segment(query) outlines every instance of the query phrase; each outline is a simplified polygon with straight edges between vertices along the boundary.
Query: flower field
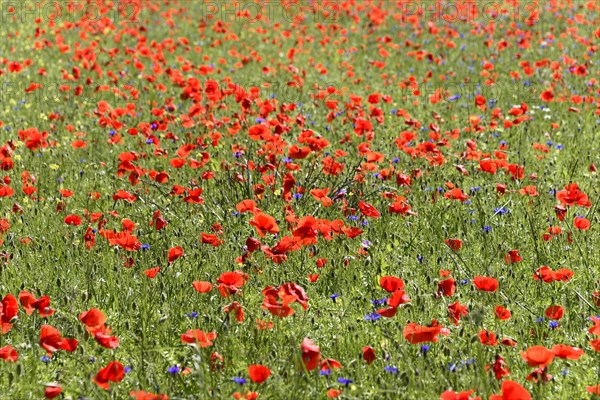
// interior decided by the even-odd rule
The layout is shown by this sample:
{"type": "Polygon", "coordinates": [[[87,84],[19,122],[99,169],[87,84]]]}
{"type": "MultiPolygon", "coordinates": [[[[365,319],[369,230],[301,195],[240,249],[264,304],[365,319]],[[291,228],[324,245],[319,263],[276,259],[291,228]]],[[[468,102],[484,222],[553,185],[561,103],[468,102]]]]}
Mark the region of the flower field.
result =
{"type": "Polygon", "coordinates": [[[386,399],[498,400],[592,399],[600,396],[600,181],[600,3],[596,0],[293,0],[259,1],[147,0],[0,1],[0,399],[386,399]]]}

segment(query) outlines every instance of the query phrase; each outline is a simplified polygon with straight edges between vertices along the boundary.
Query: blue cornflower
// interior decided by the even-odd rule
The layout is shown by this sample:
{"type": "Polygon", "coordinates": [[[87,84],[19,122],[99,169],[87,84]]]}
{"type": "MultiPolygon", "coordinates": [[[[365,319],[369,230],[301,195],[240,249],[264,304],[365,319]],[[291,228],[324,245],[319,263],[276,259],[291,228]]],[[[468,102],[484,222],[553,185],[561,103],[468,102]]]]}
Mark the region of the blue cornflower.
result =
{"type": "Polygon", "coordinates": [[[492,229],[492,227],[490,226],[484,226],[483,229],[485,232],[490,232],[492,229]]]}
{"type": "Polygon", "coordinates": [[[352,215],[348,216],[348,219],[353,221],[357,221],[359,218],[359,217],[355,215],[352,215]]]}
{"type": "Polygon", "coordinates": [[[497,214],[503,215],[509,212],[509,210],[504,207],[497,207],[499,208],[494,208],[494,213],[497,214]]]}
{"type": "Polygon", "coordinates": [[[325,376],[329,376],[331,374],[331,370],[327,369],[325,369],[320,371],[320,375],[325,376]]]}
{"type": "Polygon", "coordinates": [[[247,381],[245,378],[239,377],[233,377],[232,380],[236,383],[242,385],[248,382],[247,381]]]}
{"type": "Polygon", "coordinates": [[[394,366],[386,366],[384,371],[394,374],[398,373],[398,369],[394,366]]]}
{"type": "Polygon", "coordinates": [[[41,357],[41,361],[45,363],[47,363],[51,361],[51,358],[49,356],[45,355],[41,357]]]}
{"type": "Polygon", "coordinates": [[[185,316],[191,318],[196,318],[200,315],[199,314],[198,312],[189,312],[191,313],[186,313],[185,316]]]}
{"type": "Polygon", "coordinates": [[[428,345],[422,345],[420,349],[420,352],[425,355],[426,355],[429,350],[430,350],[430,346],[428,345]]]}
{"type": "Polygon", "coordinates": [[[301,198],[302,198],[303,194],[301,193],[294,193],[293,196],[294,199],[297,200],[301,198]]]}
{"type": "Polygon", "coordinates": [[[379,314],[375,313],[370,313],[365,316],[365,320],[370,321],[374,321],[378,320],[381,316],[379,314]]]}
{"type": "Polygon", "coordinates": [[[385,297],[381,299],[379,299],[371,300],[371,303],[375,306],[382,305],[383,303],[384,305],[387,300],[387,298],[385,297]]]}
{"type": "Polygon", "coordinates": [[[354,382],[355,381],[345,378],[342,377],[338,378],[338,383],[346,385],[346,386],[354,382]]]}
{"type": "Polygon", "coordinates": [[[557,321],[550,321],[548,325],[550,329],[554,329],[558,328],[559,324],[557,321]]]}
{"type": "Polygon", "coordinates": [[[180,372],[180,367],[178,365],[174,365],[174,366],[168,368],[167,371],[169,373],[173,375],[174,375],[180,372]]]}
{"type": "Polygon", "coordinates": [[[125,374],[128,374],[131,370],[132,369],[131,366],[125,366],[124,369],[125,374]]]}
{"type": "Polygon", "coordinates": [[[339,297],[339,294],[335,293],[329,296],[335,303],[336,298],[339,297]]]}
{"type": "Polygon", "coordinates": [[[142,244],[140,248],[142,250],[148,250],[150,248],[150,244],[142,244]]]}

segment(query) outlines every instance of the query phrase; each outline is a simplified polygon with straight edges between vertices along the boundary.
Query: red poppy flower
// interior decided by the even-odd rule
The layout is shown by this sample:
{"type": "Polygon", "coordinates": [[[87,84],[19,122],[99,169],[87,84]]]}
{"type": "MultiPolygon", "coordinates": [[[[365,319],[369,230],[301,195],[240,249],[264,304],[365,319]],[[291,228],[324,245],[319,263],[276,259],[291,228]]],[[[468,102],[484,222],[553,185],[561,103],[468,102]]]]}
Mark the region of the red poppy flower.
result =
{"type": "Polygon", "coordinates": [[[215,247],[216,247],[220,246],[223,242],[223,240],[219,238],[216,234],[210,234],[203,232],[202,231],[200,239],[200,242],[204,244],[209,244],[215,247]]]}
{"type": "Polygon", "coordinates": [[[563,344],[559,344],[553,346],[551,350],[555,355],[557,357],[564,359],[578,360],[579,358],[585,354],[583,350],[579,348],[570,346],[563,344]]]}
{"type": "Polygon", "coordinates": [[[452,296],[455,293],[456,289],[455,279],[453,278],[449,278],[444,280],[443,280],[438,283],[438,290],[437,292],[438,296],[441,295],[448,297],[452,296]]]}
{"type": "Polygon", "coordinates": [[[108,239],[111,246],[118,246],[128,251],[136,251],[141,247],[141,243],[139,242],[137,237],[127,232],[120,232],[116,233],[110,234],[109,235],[108,239]]]}
{"type": "Polygon", "coordinates": [[[217,332],[208,332],[208,333],[198,329],[194,330],[189,330],[184,334],[181,335],[181,339],[182,343],[186,343],[191,344],[197,343],[203,348],[213,345],[213,340],[217,338],[217,332]]]}
{"type": "Polygon", "coordinates": [[[47,399],[52,399],[58,396],[62,393],[62,387],[58,385],[47,385],[45,389],[44,394],[47,399]]]}
{"type": "Polygon", "coordinates": [[[101,332],[97,332],[94,336],[94,338],[99,345],[103,347],[112,349],[117,348],[119,344],[119,340],[118,337],[105,334],[101,332]]]}
{"type": "Polygon", "coordinates": [[[513,264],[522,261],[522,257],[519,254],[519,250],[511,250],[505,255],[504,259],[506,264],[513,264]]]}
{"type": "Polygon", "coordinates": [[[488,330],[481,330],[479,333],[479,337],[481,344],[489,346],[496,346],[498,343],[495,333],[487,331],[488,330]]]}
{"type": "Polygon", "coordinates": [[[560,268],[554,272],[554,280],[559,281],[566,282],[570,280],[574,275],[574,272],[569,269],[565,268],[560,268]]]}
{"type": "Polygon", "coordinates": [[[0,313],[1,333],[4,334],[8,333],[11,329],[13,325],[14,320],[13,319],[17,317],[18,311],[18,304],[16,298],[11,294],[7,294],[0,303],[0,313]]]}
{"type": "Polygon", "coordinates": [[[478,397],[471,397],[471,396],[475,391],[473,390],[457,392],[455,392],[449,389],[441,394],[440,396],[440,400],[479,400],[482,398],[478,397]]]}
{"type": "Polygon", "coordinates": [[[441,334],[448,335],[449,331],[438,324],[434,319],[430,325],[431,326],[422,326],[417,324],[413,322],[407,324],[403,331],[403,336],[409,343],[413,344],[417,344],[423,342],[439,342],[438,335],[441,334]]]}
{"type": "Polygon", "coordinates": [[[589,333],[598,336],[600,336],[600,318],[595,316],[592,316],[591,319],[594,324],[594,326],[590,327],[588,330],[589,333]]]}
{"type": "Polygon", "coordinates": [[[463,192],[460,188],[454,188],[444,194],[444,197],[448,199],[455,199],[464,202],[469,199],[469,196],[463,192]]]}
{"type": "Polygon", "coordinates": [[[507,309],[501,306],[496,306],[495,309],[495,317],[501,320],[506,320],[510,319],[511,315],[512,315],[510,311],[507,309]]]}
{"type": "Polygon", "coordinates": [[[218,289],[222,297],[227,297],[238,292],[245,283],[247,279],[247,275],[236,271],[237,272],[226,272],[221,274],[217,280],[217,283],[219,283],[218,289]]]}
{"type": "Polygon", "coordinates": [[[485,370],[490,370],[494,373],[495,377],[499,380],[506,376],[510,374],[510,371],[507,366],[503,357],[497,355],[495,360],[493,364],[489,364],[485,366],[485,370]]]}
{"type": "Polygon", "coordinates": [[[256,383],[260,384],[264,382],[271,374],[271,372],[269,368],[263,365],[257,365],[250,365],[248,368],[248,373],[251,380],[256,383]]]}
{"type": "Polygon", "coordinates": [[[587,195],[580,191],[579,187],[576,183],[572,183],[566,185],[563,190],[557,192],[556,197],[563,205],[572,206],[577,205],[588,208],[592,206],[591,202],[589,200],[587,195]]]}
{"type": "Polygon", "coordinates": [[[395,308],[407,303],[410,303],[411,299],[406,294],[404,290],[396,290],[387,300],[387,304],[391,307],[395,308]]]}
{"type": "Polygon", "coordinates": [[[163,394],[155,394],[143,391],[132,391],[128,394],[135,400],[168,400],[168,396],[163,394]]]}
{"type": "Polygon", "coordinates": [[[201,293],[207,293],[211,291],[212,289],[212,285],[210,282],[202,281],[194,281],[192,284],[195,290],[201,293]]]}
{"type": "Polygon", "coordinates": [[[393,292],[404,289],[404,283],[402,279],[397,277],[391,276],[385,276],[381,277],[379,282],[381,287],[388,292],[392,293],[393,292]]]}
{"type": "Polygon", "coordinates": [[[325,207],[330,207],[333,203],[332,199],[327,196],[328,190],[330,189],[327,188],[323,189],[312,189],[310,192],[311,195],[325,207]]]}
{"type": "Polygon", "coordinates": [[[368,217],[377,218],[381,215],[379,211],[374,207],[370,204],[359,200],[358,205],[359,209],[363,215],[367,216],[368,217]]]}
{"type": "Polygon", "coordinates": [[[376,360],[376,355],[374,349],[370,346],[364,346],[362,350],[363,355],[363,359],[365,360],[367,364],[371,364],[372,362],[376,360]]]}
{"type": "Polygon", "coordinates": [[[591,224],[589,220],[587,218],[583,217],[575,217],[573,224],[577,229],[582,230],[587,230],[590,228],[591,224]]]}
{"type": "Polygon", "coordinates": [[[236,210],[241,213],[258,211],[257,207],[257,203],[255,201],[247,199],[242,201],[236,205],[236,210]]]}
{"type": "Polygon", "coordinates": [[[69,352],[73,352],[77,347],[78,343],[76,339],[71,339],[63,338],[60,332],[55,328],[51,326],[47,325],[42,325],[40,333],[40,337],[39,342],[40,346],[46,350],[49,355],[61,349],[69,352]]]}
{"type": "Polygon", "coordinates": [[[161,269],[160,267],[156,267],[144,271],[144,273],[147,277],[152,279],[155,278],[160,271],[161,269]]]}
{"type": "Polygon", "coordinates": [[[245,315],[242,307],[238,302],[234,302],[224,307],[223,312],[228,313],[233,312],[237,321],[241,323],[242,322],[244,321],[245,315]]]}
{"type": "Polygon", "coordinates": [[[160,210],[156,210],[153,214],[150,222],[150,226],[154,226],[156,231],[158,231],[164,228],[169,224],[161,215],[161,214],[160,210]]]}
{"type": "Polygon", "coordinates": [[[94,334],[99,331],[103,331],[106,318],[104,314],[101,310],[93,308],[88,309],[90,310],[84,312],[79,315],[79,320],[86,325],[86,329],[89,333],[94,334]]]}
{"type": "Polygon", "coordinates": [[[529,366],[536,367],[544,367],[550,365],[555,355],[551,350],[549,350],[543,346],[532,346],[525,351],[521,353],[522,358],[527,362],[529,366]]]}
{"type": "Polygon", "coordinates": [[[586,386],[586,391],[592,394],[600,395],[600,384],[596,384],[598,385],[590,386],[586,386]]]}
{"type": "Polygon", "coordinates": [[[508,338],[505,338],[501,339],[500,343],[505,346],[511,347],[515,347],[517,344],[517,343],[514,339],[508,338]]]}
{"type": "Polygon", "coordinates": [[[32,314],[33,310],[38,310],[39,315],[43,318],[47,317],[54,314],[55,310],[50,308],[50,300],[49,296],[43,296],[37,299],[30,293],[25,291],[19,293],[19,301],[25,310],[28,315],[32,314]]]}
{"type": "Polygon", "coordinates": [[[564,314],[564,309],[560,306],[549,306],[545,311],[545,315],[550,319],[554,320],[558,320],[562,318],[564,314]]]}
{"type": "Polygon", "coordinates": [[[302,351],[302,361],[306,369],[309,371],[316,369],[319,363],[320,359],[320,351],[319,347],[314,344],[311,339],[304,337],[301,347],[302,351]]]}
{"type": "Polygon", "coordinates": [[[180,246],[175,246],[177,247],[170,248],[168,252],[168,263],[172,263],[177,259],[183,256],[184,255],[184,251],[182,247],[180,246]]]}
{"type": "Polygon", "coordinates": [[[1,348],[0,349],[0,359],[3,359],[5,363],[6,362],[16,362],[18,359],[18,354],[17,350],[9,345],[7,345],[1,348]]]}
{"type": "Polygon", "coordinates": [[[100,387],[106,390],[110,389],[109,382],[113,382],[117,383],[122,381],[124,377],[125,373],[124,366],[120,362],[116,361],[112,361],[105,367],[99,370],[95,377],[93,378],[93,382],[97,384],[100,387]]]}
{"type": "Polygon", "coordinates": [[[256,228],[258,233],[260,237],[265,237],[266,233],[270,233],[274,234],[279,232],[279,228],[277,224],[275,219],[271,216],[261,212],[255,212],[253,219],[249,223],[256,228]]]}
{"type": "Polygon", "coordinates": [[[461,249],[463,244],[461,240],[459,239],[450,238],[445,240],[446,245],[448,245],[453,251],[457,251],[461,249]]]}
{"type": "Polygon", "coordinates": [[[501,395],[495,394],[490,396],[489,400],[531,400],[532,398],[530,394],[526,389],[516,382],[509,380],[505,380],[502,384],[501,389],[502,393],[501,395]]]}
{"type": "Polygon", "coordinates": [[[305,310],[308,308],[308,304],[307,304],[309,300],[306,294],[304,289],[300,286],[294,283],[284,283],[280,288],[278,292],[278,296],[283,300],[284,304],[289,304],[293,302],[299,302],[305,310]]]}
{"type": "Polygon", "coordinates": [[[450,319],[454,325],[459,325],[460,318],[468,314],[468,308],[464,305],[461,304],[457,301],[447,306],[450,317],[450,319]]]}
{"type": "Polygon", "coordinates": [[[82,220],[79,216],[75,214],[70,214],[72,215],[67,215],[64,219],[64,221],[67,225],[78,226],[81,224],[82,220]]]}
{"type": "Polygon", "coordinates": [[[477,289],[481,291],[488,292],[495,292],[497,289],[499,285],[498,281],[494,278],[481,276],[476,276],[473,280],[473,282],[477,289]]]}
{"type": "Polygon", "coordinates": [[[133,203],[137,198],[136,196],[126,191],[122,190],[118,190],[112,197],[114,201],[123,200],[124,200],[129,203],[133,203]]]}

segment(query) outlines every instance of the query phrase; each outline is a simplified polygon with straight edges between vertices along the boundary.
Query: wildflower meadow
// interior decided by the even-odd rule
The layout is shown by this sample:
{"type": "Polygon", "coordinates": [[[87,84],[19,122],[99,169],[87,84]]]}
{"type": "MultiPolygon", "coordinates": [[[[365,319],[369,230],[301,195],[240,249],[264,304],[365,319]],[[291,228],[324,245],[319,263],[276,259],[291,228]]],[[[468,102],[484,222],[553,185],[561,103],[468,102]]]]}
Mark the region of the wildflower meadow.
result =
{"type": "Polygon", "coordinates": [[[0,1],[0,400],[43,399],[252,399],[295,400],[310,399],[507,400],[600,398],[600,181],[600,2],[594,0],[25,0],[0,1]]]}

